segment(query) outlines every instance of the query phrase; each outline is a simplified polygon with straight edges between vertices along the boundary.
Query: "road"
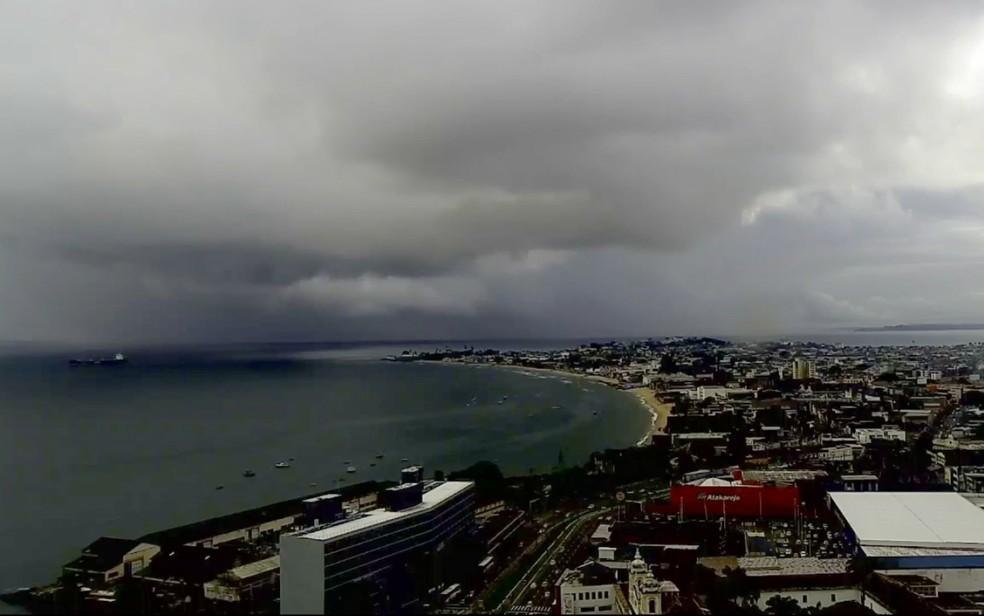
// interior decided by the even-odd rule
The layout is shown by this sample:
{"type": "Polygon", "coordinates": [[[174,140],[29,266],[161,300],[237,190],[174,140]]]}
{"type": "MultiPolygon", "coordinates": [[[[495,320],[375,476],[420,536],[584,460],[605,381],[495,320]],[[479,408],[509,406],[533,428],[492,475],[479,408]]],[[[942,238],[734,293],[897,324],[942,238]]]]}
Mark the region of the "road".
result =
{"type": "MultiPolygon", "coordinates": [[[[618,508],[617,501],[609,496],[595,499],[583,504],[587,509],[545,527],[540,534],[548,536],[558,532],[556,537],[540,549],[540,555],[496,606],[494,612],[515,611],[531,612],[549,605],[550,600],[543,593],[553,587],[561,569],[581,564],[567,561],[573,556],[572,551],[580,545],[579,541],[588,541],[585,527],[604,516],[613,514],[618,508]],[[533,606],[525,605],[532,600],[533,606]]],[[[662,499],[668,497],[669,491],[664,480],[646,480],[620,486],[615,492],[622,492],[630,499],[638,497],[653,499],[662,499]]]]}
{"type": "Polygon", "coordinates": [[[591,523],[604,514],[611,513],[607,508],[602,510],[590,511],[578,515],[562,524],[566,524],[557,539],[548,546],[519,581],[500,606],[514,609],[523,606],[527,602],[535,599],[538,588],[538,580],[542,580],[552,567],[550,563],[570,547],[572,540],[578,538],[585,525],[591,523]]]}

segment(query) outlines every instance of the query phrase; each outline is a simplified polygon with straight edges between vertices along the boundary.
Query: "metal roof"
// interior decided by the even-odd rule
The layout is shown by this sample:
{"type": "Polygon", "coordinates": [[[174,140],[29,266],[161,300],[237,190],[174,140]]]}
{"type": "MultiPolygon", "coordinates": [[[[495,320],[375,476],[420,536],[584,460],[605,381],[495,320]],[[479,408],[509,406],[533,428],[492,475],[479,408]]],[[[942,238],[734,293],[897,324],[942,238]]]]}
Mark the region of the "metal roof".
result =
{"type": "Polygon", "coordinates": [[[863,547],[874,546],[984,549],[984,511],[956,493],[940,492],[868,492],[864,493],[838,492],[830,496],[863,547]]]}
{"type": "Polygon", "coordinates": [[[821,559],[816,557],[782,558],[764,556],[760,557],[738,557],[738,566],[743,569],[749,577],[785,576],[806,575],[827,575],[842,574],[846,572],[848,560],[843,558],[821,559]]]}
{"type": "Polygon", "coordinates": [[[984,549],[952,548],[901,547],[899,546],[862,546],[865,555],[871,558],[886,557],[926,557],[949,556],[973,556],[984,557],[984,549]]]}
{"type": "Polygon", "coordinates": [[[233,568],[230,572],[232,575],[240,579],[248,579],[255,576],[264,574],[280,569],[280,556],[273,556],[261,560],[249,563],[233,568]]]}
{"type": "Polygon", "coordinates": [[[297,532],[296,536],[317,541],[328,541],[339,537],[404,518],[429,510],[441,504],[451,498],[471,488],[474,484],[470,481],[446,481],[440,483],[423,493],[421,503],[399,511],[390,511],[383,509],[374,510],[357,517],[348,519],[316,530],[297,532]]]}

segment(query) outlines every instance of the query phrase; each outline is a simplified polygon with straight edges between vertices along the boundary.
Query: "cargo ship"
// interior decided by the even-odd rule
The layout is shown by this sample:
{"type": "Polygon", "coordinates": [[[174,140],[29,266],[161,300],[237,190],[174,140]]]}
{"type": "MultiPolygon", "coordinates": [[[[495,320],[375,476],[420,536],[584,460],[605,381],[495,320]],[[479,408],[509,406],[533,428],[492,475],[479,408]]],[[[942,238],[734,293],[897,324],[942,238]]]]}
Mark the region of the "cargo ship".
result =
{"type": "Polygon", "coordinates": [[[128,360],[123,353],[116,353],[113,357],[101,358],[71,359],[68,363],[72,366],[116,366],[126,364],[128,360]]]}

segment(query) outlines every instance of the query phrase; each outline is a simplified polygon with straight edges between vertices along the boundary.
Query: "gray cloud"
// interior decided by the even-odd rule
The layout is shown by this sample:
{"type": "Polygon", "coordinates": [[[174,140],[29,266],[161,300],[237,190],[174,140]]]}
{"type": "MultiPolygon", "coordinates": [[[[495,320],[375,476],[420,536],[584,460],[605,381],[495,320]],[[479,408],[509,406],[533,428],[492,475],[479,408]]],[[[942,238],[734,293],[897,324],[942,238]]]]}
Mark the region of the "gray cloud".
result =
{"type": "Polygon", "coordinates": [[[0,82],[0,337],[88,340],[617,334],[778,331],[887,320],[976,320],[983,296],[972,280],[983,258],[979,150],[984,133],[984,16],[976,4],[834,2],[821,5],[661,3],[299,3],[289,8],[262,3],[89,3],[84,11],[57,2],[7,6],[0,82]]]}

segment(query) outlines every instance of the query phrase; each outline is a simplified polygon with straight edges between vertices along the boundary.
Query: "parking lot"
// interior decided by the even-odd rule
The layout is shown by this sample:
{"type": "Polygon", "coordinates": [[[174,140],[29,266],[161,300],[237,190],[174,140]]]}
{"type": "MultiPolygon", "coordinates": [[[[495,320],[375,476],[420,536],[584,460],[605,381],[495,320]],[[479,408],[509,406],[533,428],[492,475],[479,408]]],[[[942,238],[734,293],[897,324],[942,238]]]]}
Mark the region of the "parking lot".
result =
{"type": "Polygon", "coordinates": [[[815,556],[821,558],[847,558],[853,555],[853,548],[839,528],[823,520],[804,520],[797,522],[793,520],[768,522],[763,529],[766,539],[772,550],[770,555],[782,558],[815,556]]]}

